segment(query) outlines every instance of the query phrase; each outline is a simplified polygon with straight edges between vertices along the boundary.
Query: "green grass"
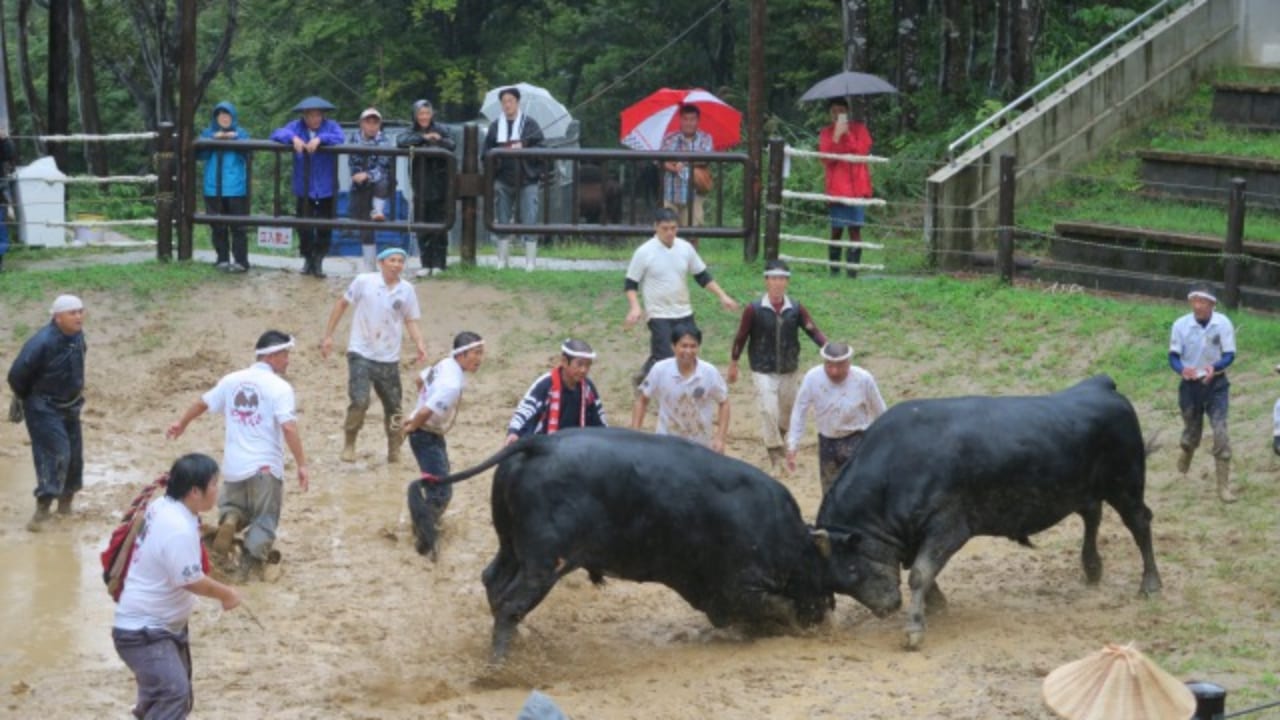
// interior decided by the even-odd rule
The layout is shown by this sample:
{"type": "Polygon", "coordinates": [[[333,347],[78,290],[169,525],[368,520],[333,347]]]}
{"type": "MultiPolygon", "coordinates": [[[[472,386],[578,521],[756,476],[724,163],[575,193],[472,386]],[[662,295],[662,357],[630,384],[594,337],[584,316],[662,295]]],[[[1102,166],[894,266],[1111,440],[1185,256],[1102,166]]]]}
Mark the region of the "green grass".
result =
{"type": "Polygon", "coordinates": [[[189,292],[192,285],[202,282],[215,281],[225,277],[206,263],[161,263],[153,261],[144,263],[113,265],[88,265],[59,270],[32,272],[6,272],[0,276],[0,303],[9,306],[17,302],[45,301],[60,293],[112,292],[143,300],[166,300],[180,297],[189,292]]]}
{"type": "Polygon", "coordinates": [[[1199,87],[1182,105],[1159,122],[1150,127],[1145,134],[1152,149],[1192,153],[1239,156],[1255,158],[1280,160],[1280,136],[1275,133],[1247,131],[1222,124],[1210,119],[1213,97],[1213,87],[1208,83],[1199,87]]]}

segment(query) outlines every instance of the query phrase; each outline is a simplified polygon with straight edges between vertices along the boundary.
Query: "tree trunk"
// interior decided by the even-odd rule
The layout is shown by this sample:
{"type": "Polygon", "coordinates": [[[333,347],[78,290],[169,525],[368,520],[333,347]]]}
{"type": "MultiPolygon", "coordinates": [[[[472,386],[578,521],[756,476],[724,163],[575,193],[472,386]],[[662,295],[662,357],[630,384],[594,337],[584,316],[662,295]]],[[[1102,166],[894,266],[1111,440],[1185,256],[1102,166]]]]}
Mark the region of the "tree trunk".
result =
{"type": "Polygon", "coordinates": [[[862,72],[867,72],[869,52],[868,42],[870,17],[868,0],[842,0],[845,48],[844,69],[862,72]]]}
{"type": "MultiPolygon", "coordinates": [[[[42,111],[43,105],[39,100],[32,73],[28,37],[28,21],[32,0],[19,0],[17,12],[17,25],[19,48],[18,58],[19,68],[27,110],[31,120],[33,134],[38,136],[46,134],[46,127],[42,111]]],[[[37,154],[44,155],[46,150],[44,142],[36,140],[37,154]]]]}
{"type": "MultiPolygon", "coordinates": [[[[69,90],[70,0],[49,0],[47,86],[47,106],[48,129],[50,134],[67,134],[69,130],[69,90]]],[[[59,168],[66,172],[68,168],[68,145],[63,142],[50,144],[49,151],[59,168]]]]}
{"type": "MultiPolygon", "coordinates": [[[[71,18],[75,41],[72,45],[78,96],[78,107],[82,131],[89,134],[102,134],[102,125],[97,100],[96,76],[93,64],[93,57],[84,0],[71,0],[71,18]]],[[[83,143],[86,163],[92,174],[102,177],[110,174],[106,149],[104,143],[83,143]]]]}
{"type": "Polygon", "coordinates": [[[1010,73],[1012,84],[1012,92],[1018,95],[1031,87],[1035,79],[1034,52],[1038,36],[1040,16],[1040,0],[1015,0],[1015,11],[1012,20],[1011,57],[1010,73]]]}
{"type": "Polygon", "coordinates": [[[899,131],[915,129],[917,121],[917,110],[913,100],[915,93],[923,86],[922,77],[919,70],[919,29],[923,14],[920,0],[894,0],[893,8],[896,31],[897,65],[895,76],[895,83],[899,91],[898,98],[901,105],[899,124],[899,131]]]}
{"type": "Polygon", "coordinates": [[[717,87],[724,87],[733,85],[735,64],[735,33],[736,19],[732,2],[727,2],[722,5],[720,16],[720,32],[717,50],[716,67],[717,65],[716,82],[717,87]]]}
{"type": "Polygon", "coordinates": [[[940,26],[942,54],[939,70],[939,87],[944,95],[953,95],[962,92],[964,88],[965,66],[965,55],[963,39],[964,13],[963,0],[944,0],[942,22],[940,26]]]}
{"type": "Polygon", "coordinates": [[[239,0],[226,0],[226,16],[222,36],[209,61],[200,73],[194,95],[194,106],[199,107],[202,103],[209,85],[226,63],[238,26],[238,18],[239,0]]]}
{"type": "Polygon", "coordinates": [[[1008,97],[1007,93],[1012,83],[1010,72],[1011,64],[1012,4],[1016,0],[997,0],[997,9],[995,25],[993,36],[993,53],[991,75],[989,82],[989,93],[1003,97],[1008,97]]]}
{"type": "Polygon", "coordinates": [[[976,78],[980,78],[986,75],[986,67],[981,64],[979,51],[984,39],[984,35],[987,31],[990,19],[990,6],[988,2],[974,2],[971,6],[971,14],[967,37],[967,44],[965,76],[967,84],[976,78]]]}

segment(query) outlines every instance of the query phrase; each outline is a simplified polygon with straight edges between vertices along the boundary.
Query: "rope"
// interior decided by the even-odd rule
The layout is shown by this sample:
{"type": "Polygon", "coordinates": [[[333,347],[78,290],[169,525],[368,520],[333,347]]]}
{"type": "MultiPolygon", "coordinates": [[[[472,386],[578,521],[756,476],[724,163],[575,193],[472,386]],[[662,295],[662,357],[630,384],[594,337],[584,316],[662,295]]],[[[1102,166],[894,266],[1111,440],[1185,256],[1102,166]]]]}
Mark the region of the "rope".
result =
{"type": "Polygon", "coordinates": [[[788,145],[784,150],[786,156],[827,159],[855,163],[890,163],[890,158],[871,155],[863,155],[828,153],[798,149],[788,145]]]}
{"type": "Polygon", "coordinates": [[[858,270],[884,270],[885,266],[881,264],[843,263],[838,261],[834,262],[810,258],[797,257],[779,254],[779,259],[792,263],[821,265],[825,266],[858,270]]]}
{"type": "Polygon", "coordinates": [[[158,138],[158,132],[142,132],[140,133],[123,133],[102,135],[94,134],[43,135],[33,137],[38,140],[44,142],[108,142],[142,140],[148,140],[158,138]]]}
{"type": "Polygon", "coordinates": [[[33,180],[41,180],[50,185],[57,183],[76,185],[77,184],[111,184],[116,183],[149,184],[158,182],[158,175],[125,175],[123,176],[70,176],[62,179],[44,178],[29,178],[33,180]]]}
{"type": "Polygon", "coordinates": [[[859,241],[842,241],[819,238],[815,237],[786,234],[779,234],[779,239],[795,242],[804,243],[825,245],[831,247],[885,249],[883,244],[859,241]]]}
{"type": "Polygon", "coordinates": [[[783,189],[782,194],[783,199],[793,199],[819,202],[836,203],[851,206],[885,206],[886,202],[882,199],[872,198],[855,198],[832,196],[823,194],[792,191],[783,189]]]}

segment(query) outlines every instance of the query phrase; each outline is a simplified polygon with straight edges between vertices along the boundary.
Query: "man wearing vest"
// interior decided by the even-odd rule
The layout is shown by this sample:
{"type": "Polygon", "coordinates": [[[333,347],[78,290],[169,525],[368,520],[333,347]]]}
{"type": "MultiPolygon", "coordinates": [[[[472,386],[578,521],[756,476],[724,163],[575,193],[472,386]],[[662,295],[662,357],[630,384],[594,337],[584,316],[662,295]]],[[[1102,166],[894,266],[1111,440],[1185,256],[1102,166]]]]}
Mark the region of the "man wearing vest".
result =
{"type": "Polygon", "coordinates": [[[785,459],[784,437],[787,432],[801,375],[799,369],[800,344],[798,335],[802,328],[820,349],[826,344],[826,339],[802,304],[793,300],[787,295],[790,273],[787,263],[781,260],[770,260],[766,265],[764,273],[766,292],[763,297],[745,307],[732,348],[730,365],[726,374],[729,384],[736,383],[739,373],[739,358],[746,348],[762,422],[762,437],[772,465],[776,470],[785,459]]]}
{"type": "Polygon", "coordinates": [[[562,357],[559,366],[535,380],[516,409],[509,423],[506,444],[512,444],[522,437],[534,434],[549,434],[572,427],[602,427],[607,425],[604,409],[595,386],[587,377],[596,354],[586,342],[569,338],[561,346],[562,357]]]}

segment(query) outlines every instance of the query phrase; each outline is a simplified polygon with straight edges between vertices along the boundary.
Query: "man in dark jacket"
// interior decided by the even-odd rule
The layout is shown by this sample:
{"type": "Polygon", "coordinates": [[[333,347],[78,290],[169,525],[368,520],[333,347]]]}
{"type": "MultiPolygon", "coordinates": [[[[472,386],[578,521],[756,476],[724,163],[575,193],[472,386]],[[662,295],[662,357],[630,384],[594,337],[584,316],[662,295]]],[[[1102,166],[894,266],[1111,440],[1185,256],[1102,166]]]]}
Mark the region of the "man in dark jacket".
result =
{"type": "MultiPolygon", "coordinates": [[[[448,196],[447,162],[442,158],[411,155],[411,172],[415,222],[442,222],[446,215],[445,202],[448,196]]],[[[433,105],[423,98],[413,104],[414,125],[398,137],[398,147],[424,148],[435,147],[453,151],[456,143],[448,130],[434,121],[433,105]]],[[[435,271],[444,272],[447,264],[448,237],[446,232],[423,232],[417,234],[421,268],[415,276],[426,277],[435,271]]]]}
{"type": "MultiPolygon", "coordinates": [[[[538,186],[542,171],[542,161],[505,157],[500,161],[495,186],[495,218],[501,223],[520,222],[526,224],[536,223],[539,218],[538,207],[538,186]],[[519,212],[516,216],[517,200],[519,212]]],[[[506,87],[498,93],[503,114],[491,124],[485,140],[485,153],[497,147],[513,149],[536,147],[543,143],[543,133],[537,122],[523,113],[520,107],[520,90],[515,87],[506,87]]],[[[523,235],[526,254],[526,271],[532,271],[536,262],[537,240],[533,235],[523,235]]],[[[507,267],[511,238],[500,237],[497,241],[499,267],[507,267]]]]}
{"type": "Polygon", "coordinates": [[[776,469],[785,458],[783,439],[786,434],[801,376],[799,369],[800,346],[798,336],[802,328],[821,350],[827,340],[816,325],[803,305],[787,296],[790,274],[788,265],[783,260],[771,260],[766,265],[764,273],[766,292],[762,298],[746,306],[732,347],[731,363],[726,374],[730,384],[737,382],[741,352],[746,348],[762,421],[762,436],[772,465],[776,469]]]}
{"type": "Polygon", "coordinates": [[[82,331],[85,307],[77,296],[61,295],[54,302],[51,309],[52,320],[26,342],[8,372],[8,383],[15,397],[10,412],[10,419],[16,423],[25,420],[30,437],[37,480],[35,492],[37,508],[27,527],[37,533],[50,516],[50,507],[54,499],[58,500],[57,512],[62,515],[70,515],[74,495],[81,489],[83,477],[82,443],[80,415],[83,406],[84,370],[86,346],[82,331]]]}
{"type": "Polygon", "coordinates": [[[578,427],[607,426],[604,410],[596,386],[587,378],[596,354],[586,342],[570,338],[561,345],[561,363],[535,380],[516,409],[509,423],[506,444],[515,443],[519,438],[534,434],[551,434],[563,429],[578,427]]]}
{"type": "MultiPolygon", "coordinates": [[[[292,110],[301,113],[301,117],[272,132],[270,139],[277,143],[293,145],[294,153],[292,189],[297,200],[296,213],[299,217],[332,219],[334,210],[334,199],[337,193],[337,154],[317,154],[318,147],[343,144],[345,137],[341,127],[336,121],[326,117],[325,113],[337,109],[322,98],[312,96],[298,103],[292,110]]],[[[321,278],[325,277],[322,267],[324,257],[328,254],[332,233],[331,229],[304,228],[298,232],[300,251],[304,259],[303,274],[321,278]]]]}
{"type": "MultiPolygon", "coordinates": [[[[210,215],[247,215],[249,210],[247,192],[247,154],[238,150],[199,150],[198,159],[205,162],[204,191],[206,210],[210,215]]],[[[216,253],[216,267],[226,272],[243,273],[249,269],[247,235],[246,226],[215,223],[211,225],[212,242],[216,253]]],[[[209,126],[202,131],[200,138],[218,140],[244,140],[250,138],[249,133],[239,126],[237,111],[230,102],[220,102],[215,106],[209,126]]]]}

